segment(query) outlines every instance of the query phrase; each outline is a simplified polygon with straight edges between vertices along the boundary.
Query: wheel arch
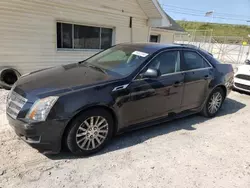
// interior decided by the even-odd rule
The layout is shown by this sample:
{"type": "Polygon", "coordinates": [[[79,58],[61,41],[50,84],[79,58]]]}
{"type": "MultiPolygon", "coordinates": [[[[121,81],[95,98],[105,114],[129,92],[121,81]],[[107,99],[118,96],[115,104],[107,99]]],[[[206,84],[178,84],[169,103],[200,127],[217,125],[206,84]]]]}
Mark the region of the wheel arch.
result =
{"type": "Polygon", "coordinates": [[[227,94],[227,89],[225,85],[223,85],[221,84],[216,86],[211,90],[210,95],[215,89],[220,88],[223,90],[224,94],[224,98],[226,98],[227,94]]]}
{"type": "Polygon", "coordinates": [[[116,114],[114,110],[111,108],[105,105],[92,105],[94,106],[89,106],[80,110],[76,112],[72,118],[67,122],[65,127],[61,136],[61,144],[63,148],[64,144],[64,141],[66,137],[68,131],[70,127],[71,122],[72,122],[79,116],[83,113],[90,110],[97,109],[103,109],[110,113],[111,114],[114,121],[114,130],[113,135],[115,135],[118,129],[118,119],[116,114]]]}
{"type": "Polygon", "coordinates": [[[221,84],[217,85],[212,88],[211,89],[207,95],[204,101],[201,106],[201,109],[203,109],[203,108],[206,103],[206,102],[211,94],[215,89],[220,88],[223,90],[225,97],[224,95],[224,100],[226,98],[227,94],[227,89],[225,85],[221,84]]]}

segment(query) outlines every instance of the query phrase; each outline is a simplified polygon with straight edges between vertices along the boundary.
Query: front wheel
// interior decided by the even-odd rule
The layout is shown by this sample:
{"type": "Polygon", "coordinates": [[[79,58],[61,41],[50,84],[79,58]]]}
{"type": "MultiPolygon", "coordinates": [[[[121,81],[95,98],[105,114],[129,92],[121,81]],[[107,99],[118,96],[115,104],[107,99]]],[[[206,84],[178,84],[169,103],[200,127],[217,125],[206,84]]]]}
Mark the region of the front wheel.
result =
{"type": "Polygon", "coordinates": [[[71,124],[66,138],[66,142],[67,146],[72,153],[76,155],[82,155],[84,156],[92,154],[97,152],[101,150],[108,142],[111,138],[113,134],[113,119],[111,114],[107,111],[103,109],[93,109],[95,110],[90,110],[85,112],[76,118],[71,124]]]}
{"type": "Polygon", "coordinates": [[[202,110],[202,114],[206,117],[212,117],[216,116],[216,115],[220,109],[223,103],[225,98],[225,94],[223,90],[220,88],[216,88],[210,95],[206,102],[206,103],[202,110]]]}

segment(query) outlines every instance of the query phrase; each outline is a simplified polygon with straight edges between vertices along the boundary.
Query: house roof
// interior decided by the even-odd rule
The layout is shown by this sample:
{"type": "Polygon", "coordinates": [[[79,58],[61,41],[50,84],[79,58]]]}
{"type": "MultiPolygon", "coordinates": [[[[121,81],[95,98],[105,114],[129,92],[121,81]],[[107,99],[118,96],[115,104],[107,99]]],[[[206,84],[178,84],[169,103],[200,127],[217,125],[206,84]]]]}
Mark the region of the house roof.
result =
{"type": "Polygon", "coordinates": [[[169,30],[181,32],[185,32],[185,30],[174,21],[163,9],[159,3],[158,0],[137,0],[137,1],[144,12],[148,17],[149,19],[149,26],[154,27],[152,28],[157,28],[165,30],[169,30]]]}
{"type": "Polygon", "coordinates": [[[165,30],[169,30],[181,32],[186,32],[185,29],[184,29],[172,18],[166,13],[165,14],[166,16],[170,22],[170,26],[166,27],[155,27],[157,28],[165,30]]]}
{"type": "Polygon", "coordinates": [[[166,15],[164,11],[160,5],[158,1],[159,0],[137,0],[138,3],[142,9],[149,19],[148,24],[152,27],[167,27],[171,26],[170,23],[170,21],[166,15]]]}

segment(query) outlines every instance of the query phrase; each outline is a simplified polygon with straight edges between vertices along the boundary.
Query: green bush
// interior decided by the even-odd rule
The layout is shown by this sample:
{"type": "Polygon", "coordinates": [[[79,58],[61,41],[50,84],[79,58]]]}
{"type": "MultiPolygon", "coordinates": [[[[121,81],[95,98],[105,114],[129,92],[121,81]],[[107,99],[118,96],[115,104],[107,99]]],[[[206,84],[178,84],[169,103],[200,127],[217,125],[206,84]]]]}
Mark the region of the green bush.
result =
{"type": "MultiPolygon", "coordinates": [[[[186,30],[213,30],[212,35],[215,36],[228,36],[243,37],[245,41],[249,41],[250,43],[250,39],[248,36],[250,33],[250,26],[244,25],[237,25],[223,24],[211,23],[195,22],[181,21],[177,21],[179,25],[183,27],[186,30]]],[[[202,32],[198,32],[200,33],[196,35],[202,35],[202,32]]],[[[205,36],[205,33],[204,34],[205,36]]],[[[207,33],[206,34],[207,36],[207,33]]]]}

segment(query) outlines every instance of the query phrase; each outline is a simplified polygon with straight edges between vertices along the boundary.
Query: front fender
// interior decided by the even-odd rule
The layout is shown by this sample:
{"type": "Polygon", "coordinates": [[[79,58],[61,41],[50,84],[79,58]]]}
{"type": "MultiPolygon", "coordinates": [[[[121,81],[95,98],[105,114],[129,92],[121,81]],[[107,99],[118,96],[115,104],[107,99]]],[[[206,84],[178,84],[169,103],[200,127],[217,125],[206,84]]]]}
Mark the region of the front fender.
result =
{"type": "Polygon", "coordinates": [[[100,88],[93,87],[93,88],[82,89],[78,91],[72,91],[65,94],[59,97],[59,99],[55,107],[57,111],[57,118],[63,117],[65,119],[69,120],[84,110],[98,106],[100,106],[111,109],[115,112],[115,109],[113,108],[115,101],[112,97],[113,96],[109,95],[110,87],[100,88]]]}

